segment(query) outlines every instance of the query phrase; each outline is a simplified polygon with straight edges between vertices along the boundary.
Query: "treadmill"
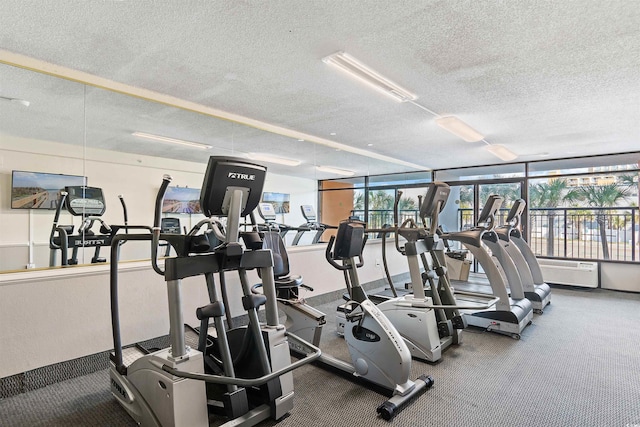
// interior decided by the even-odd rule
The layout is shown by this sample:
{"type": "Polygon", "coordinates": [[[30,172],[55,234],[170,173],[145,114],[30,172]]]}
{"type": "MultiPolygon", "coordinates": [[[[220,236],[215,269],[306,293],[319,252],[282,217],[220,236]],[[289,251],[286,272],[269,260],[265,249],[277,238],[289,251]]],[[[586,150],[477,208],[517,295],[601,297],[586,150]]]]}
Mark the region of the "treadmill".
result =
{"type": "MultiPolygon", "coordinates": [[[[532,303],[525,297],[518,271],[505,249],[500,243],[498,235],[494,230],[496,215],[504,199],[497,195],[491,195],[484,207],[477,222],[477,226],[469,230],[448,233],[442,232],[441,237],[448,240],[460,242],[471,252],[481,265],[489,280],[489,285],[493,295],[499,298],[493,309],[469,312],[463,312],[467,318],[468,325],[483,328],[488,331],[500,333],[519,339],[522,331],[532,322],[533,314],[532,303]],[[513,283],[507,282],[493,260],[492,255],[496,257],[508,279],[513,279],[513,283]],[[481,245],[484,243],[491,250],[491,254],[481,245]],[[509,295],[508,284],[511,285],[511,296],[509,295]]],[[[478,286],[467,286],[457,281],[455,285],[456,290],[478,290],[478,286]]]]}
{"type": "Polygon", "coordinates": [[[291,230],[295,229],[294,227],[281,223],[277,223],[276,211],[271,203],[259,203],[257,208],[259,216],[264,220],[264,224],[257,224],[259,231],[275,231],[279,233],[280,237],[284,240],[287,233],[291,230]]]}
{"type": "Polygon", "coordinates": [[[312,205],[301,205],[301,212],[307,222],[298,227],[297,228],[297,232],[292,242],[292,245],[298,245],[300,240],[305,232],[315,231],[315,234],[312,239],[312,244],[320,243],[320,239],[326,229],[336,229],[337,227],[317,222],[317,215],[312,205]]]}
{"type": "Polygon", "coordinates": [[[495,229],[501,242],[513,260],[521,276],[525,297],[531,301],[534,311],[539,314],[542,314],[544,309],[551,301],[551,289],[549,285],[544,282],[539,264],[533,252],[528,244],[524,239],[520,230],[521,220],[521,216],[527,203],[522,199],[518,199],[514,203],[508,215],[504,225],[495,229]]]}

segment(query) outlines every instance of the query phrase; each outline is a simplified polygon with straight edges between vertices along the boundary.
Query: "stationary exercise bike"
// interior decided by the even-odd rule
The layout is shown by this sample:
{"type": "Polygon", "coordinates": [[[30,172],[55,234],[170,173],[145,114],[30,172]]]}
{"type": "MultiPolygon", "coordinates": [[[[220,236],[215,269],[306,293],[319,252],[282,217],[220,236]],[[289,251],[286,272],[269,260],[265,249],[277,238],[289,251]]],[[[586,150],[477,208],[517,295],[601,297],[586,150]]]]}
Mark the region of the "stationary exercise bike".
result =
{"type": "Polygon", "coordinates": [[[397,409],[406,404],[413,396],[431,387],[434,381],[432,377],[423,375],[414,381],[409,380],[411,369],[411,353],[398,331],[383,313],[367,296],[359,282],[357,268],[364,266],[362,252],[366,242],[365,223],[358,221],[341,221],[336,236],[332,236],[327,246],[325,257],[334,268],[343,271],[346,285],[351,299],[348,303],[351,307],[345,318],[344,337],[350,352],[355,374],[385,388],[393,390],[394,396],[376,409],[384,419],[391,419],[397,409]]]}
{"type": "MultiPolygon", "coordinates": [[[[383,419],[390,420],[399,408],[409,403],[412,398],[433,386],[433,377],[423,375],[412,381],[408,378],[411,372],[411,353],[397,330],[380,310],[367,297],[359,282],[357,268],[362,266],[362,250],[365,242],[364,223],[344,221],[338,227],[337,236],[332,236],[325,252],[325,257],[330,264],[344,273],[345,280],[350,297],[349,304],[351,308],[345,320],[344,337],[349,349],[351,364],[323,353],[318,359],[317,364],[362,380],[363,384],[392,393],[392,397],[377,408],[377,412],[383,419]]],[[[276,232],[264,236],[265,245],[278,248],[274,252],[279,254],[280,261],[275,262],[274,272],[279,308],[287,315],[286,326],[292,333],[316,345],[320,342],[322,327],[325,323],[325,314],[309,306],[299,295],[300,288],[304,287],[301,276],[289,275],[288,258],[280,237],[276,232]]],[[[289,341],[292,352],[305,354],[307,350],[298,343],[289,341]]],[[[259,286],[254,286],[254,291],[258,290],[259,286]]]]}

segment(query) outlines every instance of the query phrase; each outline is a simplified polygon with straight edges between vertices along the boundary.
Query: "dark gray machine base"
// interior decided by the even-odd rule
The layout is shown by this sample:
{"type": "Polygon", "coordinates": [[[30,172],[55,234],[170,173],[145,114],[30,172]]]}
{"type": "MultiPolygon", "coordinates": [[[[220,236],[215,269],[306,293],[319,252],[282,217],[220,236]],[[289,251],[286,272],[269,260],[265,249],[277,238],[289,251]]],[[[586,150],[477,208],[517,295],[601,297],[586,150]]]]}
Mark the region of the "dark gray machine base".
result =
{"type": "Polygon", "coordinates": [[[465,313],[466,318],[469,325],[479,327],[489,331],[508,335],[518,340],[525,327],[531,324],[533,316],[533,307],[531,302],[527,299],[520,299],[518,300],[510,299],[510,311],[502,310],[488,310],[469,313],[465,313]]]}
{"type": "Polygon", "coordinates": [[[534,311],[538,314],[542,314],[545,307],[551,303],[551,289],[549,285],[545,283],[539,285],[535,285],[535,292],[525,292],[525,296],[532,304],[534,311]]]}

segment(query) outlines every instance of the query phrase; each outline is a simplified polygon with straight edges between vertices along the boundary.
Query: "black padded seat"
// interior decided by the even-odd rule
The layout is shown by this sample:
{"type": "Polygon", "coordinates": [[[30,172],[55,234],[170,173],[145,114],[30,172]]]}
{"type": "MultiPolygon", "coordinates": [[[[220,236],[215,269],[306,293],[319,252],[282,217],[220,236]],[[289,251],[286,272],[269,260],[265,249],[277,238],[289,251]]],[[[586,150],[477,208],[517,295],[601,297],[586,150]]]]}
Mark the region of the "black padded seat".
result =
{"type": "Polygon", "coordinates": [[[262,249],[268,249],[272,251],[272,253],[274,264],[273,268],[276,288],[293,288],[303,286],[303,277],[298,275],[290,275],[290,272],[288,256],[283,240],[279,233],[275,231],[267,231],[263,233],[262,242],[262,249]]]}
{"type": "Polygon", "coordinates": [[[303,284],[303,280],[302,276],[289,276],[283,277],[276,278],[275,283],[276,288],[285,288],[298,287],[303,284]]]}

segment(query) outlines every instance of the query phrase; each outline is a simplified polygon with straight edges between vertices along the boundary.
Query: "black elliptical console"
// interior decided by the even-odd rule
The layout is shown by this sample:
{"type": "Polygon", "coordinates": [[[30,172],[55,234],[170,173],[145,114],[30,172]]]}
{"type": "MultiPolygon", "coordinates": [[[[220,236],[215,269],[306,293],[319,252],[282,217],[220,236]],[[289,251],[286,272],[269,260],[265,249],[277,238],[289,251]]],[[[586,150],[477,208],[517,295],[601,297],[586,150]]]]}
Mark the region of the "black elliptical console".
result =
{"type": "Polygon", "coordinates": [[[243,209],[240,216],[247,216],[254,210],[260,201],[266,175],[266,167],[257,164],[247,163],[236,158],[212,156],[209,161],[200,198],[201,207],[205,216],[227,216],[232,192],[237,189],[243,191],[243,209]]]}
{"type": "Polygon", "coordinates": [[[106,207],[102,188],[82,186],[68,186],[64,188],[67,193],[66,202],[66,209],[74,216],[100,216],[104,214],[106,207]]]}
{"type": "Polygon", "coordinates": [[[104,246],[110,246],[113,236],[121,229],[127,229],[127,213],[125,204],[122,196],[118,196],[122,204],[125,221],[124,225],[108,225],[101,218],[106,209],[106,205],[102,189],[97,187],[79,186],[67,186],[60,194],[50,235],[50,267],[56,266],[56,254],[59,249],[61,253],[61,266],[78,264],[78,252],[81,247],[94,247],[95,251],[90,263],[97,263],[106,262],[105,258],[100,258],[100,248],[104,246]],[[62,208],[66,208],[71,215],[82,218],[82,223],[74,235],[74,225],[62,225],[58,224],[62,208]],[[92,228],[97,221],[100,225],[99,231],[95,232],[92,228]],[[68,256],[68,249],[72,249],[72,256],[68,256]]]}

